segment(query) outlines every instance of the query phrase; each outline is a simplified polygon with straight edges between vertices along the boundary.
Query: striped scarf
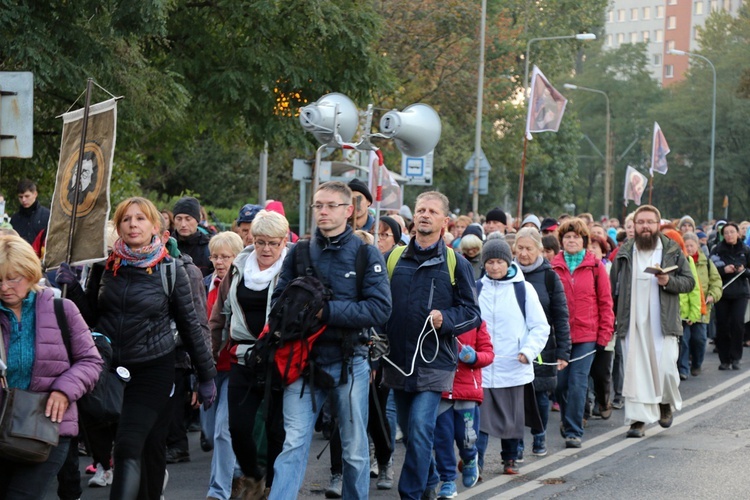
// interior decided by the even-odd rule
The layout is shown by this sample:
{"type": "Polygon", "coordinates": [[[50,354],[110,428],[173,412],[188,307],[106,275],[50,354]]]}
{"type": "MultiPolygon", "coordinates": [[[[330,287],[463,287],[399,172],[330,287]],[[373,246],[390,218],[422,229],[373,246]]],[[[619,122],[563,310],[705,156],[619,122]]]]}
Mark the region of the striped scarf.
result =
{"type": "Polygon", "coordinates": [[[154,236],[150,244],[138,249],[131,249],[121,238],[115,241],[113,248],[107,262],[107,268],[112,269],[115,275],[120,266],[130,266],[149,269],[149,271],[169,254],[158,236],[154,236]]]}

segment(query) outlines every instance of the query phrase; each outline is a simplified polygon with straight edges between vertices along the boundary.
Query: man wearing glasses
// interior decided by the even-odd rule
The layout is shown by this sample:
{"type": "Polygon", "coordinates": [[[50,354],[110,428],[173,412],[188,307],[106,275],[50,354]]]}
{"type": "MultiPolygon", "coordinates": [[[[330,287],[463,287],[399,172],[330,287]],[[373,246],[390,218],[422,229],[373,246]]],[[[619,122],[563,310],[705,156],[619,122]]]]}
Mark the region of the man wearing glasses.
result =
{"type": "Polygon", "coordinates": [[[664,429],[672,425],[672,409],[680,410],[682,405],[677,364],[680,337],[683,331],[680,316],[679,294],[690,292],[695,285],[690,266],[677,243],[660,233],[661,215],[657,208],[644,204],[634,212],[635,237],[626,241],[616,255],[610,275],[616,319],[616,334],[622,339],[624,362],[623,396],[625,400],[625,424],[631,424],[626,437],[643,438],[645,425],[658,421],[664,429]],[[645,270],[656,266],[667,271],[654,274],[645,270]]]}
{"type": "MultiPolygon", "coordinates": [[[[320,370],[331,377],[333,388],[314,387],[315,412],[309,383],[301,378],[284,389],[283,410],[286,436],[282,452],[275,461],[274,476],[285,480],[274,482],[269,500],[296,498],[303,481],[317,414],[326,398],[331,397],[332,407],[338,416],[343,452],[343,498],[367,498],[369,487],[369,456],[367,432],[370,369],[368,359],[368,332],[371,327],[385,324],[391,313],[391,295],[384,260],[375,247],[366,246],[366,273],[358,291],[355,262],[362,242],[346,224],[353,212],[351,188],[340,182],[329,182],[321,185],[314,196],[312,207],[316,223],[316,231],[309,244],[310,262],[325,285],[331,289],[333,297],[318,314],[328,328],[312,347],[311,358],[320,370]]],[[[296,275],[297,252],[305,247],[298,244],[287,254],[273,298],[277,298],[296,275]]],[[[324,378],[316,374],[316,381],[324,378]]]]}

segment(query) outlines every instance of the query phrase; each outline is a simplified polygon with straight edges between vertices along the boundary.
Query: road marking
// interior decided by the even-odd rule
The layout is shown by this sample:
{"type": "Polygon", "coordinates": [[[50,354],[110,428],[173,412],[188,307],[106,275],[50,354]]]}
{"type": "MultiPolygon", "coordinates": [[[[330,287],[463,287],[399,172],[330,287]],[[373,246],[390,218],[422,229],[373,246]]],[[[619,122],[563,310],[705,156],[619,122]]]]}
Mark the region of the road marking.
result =
{"type": "MultiPolygon", "coordinates": [[[[529,493],[545,485],[544,481],[549,479],[558,478],[581,469],[613,454],[668,430],[660,427],[657,423],[647,429],[646,437],[637,439],[625,437],[626,430],[625,426],[608,432],[585,442],[587,448],[593,448],[605,442],[618,437],[623,440],[597,451],[568,465],[560,467],[537,478],[532,481],[506,491],[492,498],[515,498],[529,493]]],[[[680,413],[675,415],[673,424],[670,428],[680,425],[717,407],[727,403],[736,398],[750,391],[750,383],[745,384],[738,388],[702,406],[686,412],[684,410],[712,397],[750,377],[750,371],[732,378],[683,402],[683,409],[680,413]]],[[[522,468],[524,475],[531,473],[554,464],[571,456],[581,453],[582,449],[565,449],[555,453],[522,468]]],[[[460,494],[458,498],[469,499],[497,488],[513,480],[518,476],[500,475],[492,480],[484,481],[479,485],[460,494]]]]}

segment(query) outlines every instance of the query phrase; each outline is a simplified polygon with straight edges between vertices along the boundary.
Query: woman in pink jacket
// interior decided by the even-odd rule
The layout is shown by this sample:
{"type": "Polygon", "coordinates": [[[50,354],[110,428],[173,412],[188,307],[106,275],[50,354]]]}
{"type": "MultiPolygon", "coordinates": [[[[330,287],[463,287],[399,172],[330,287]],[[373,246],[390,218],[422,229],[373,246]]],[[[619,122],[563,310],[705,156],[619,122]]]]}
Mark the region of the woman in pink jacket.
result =
{"type": "Polygon", "coordinates": [[[589,374],[597,352],[603,352],[612,337],[614,325],[614,315],[608,274],[604,265],[587,249],[589,236],[587,225],[582,219],[573,218],[563,221],[557,231],[563,250],[553,258],[552,267],[561,279],[565,292],[569,310],[570,334],[572,346],[569,365],[558,373],[557,397],[561,411],[561,432],[567,448],[580,448],[583,431],[583,419],[589,374]]]}

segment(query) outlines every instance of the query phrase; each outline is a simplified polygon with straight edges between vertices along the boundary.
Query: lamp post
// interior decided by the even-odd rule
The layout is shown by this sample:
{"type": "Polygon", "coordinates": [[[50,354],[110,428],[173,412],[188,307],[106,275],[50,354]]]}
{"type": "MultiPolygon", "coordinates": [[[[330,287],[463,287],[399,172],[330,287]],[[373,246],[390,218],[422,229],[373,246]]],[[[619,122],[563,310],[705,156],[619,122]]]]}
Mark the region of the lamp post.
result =
{"type": "Polygon", "coordinates": [[[715,154],[715,132],[717,79],[715,66],[709,59],[702,55],[680,50],[673,49],[667,52],[673,55],[685,55],[691,57],[696,57],[703,60],[709,64],[712,70],[713,76],[712,116],[711,129],[710,165],[709,184],[708,211],[707,217],[709,221],[713,219],[713,208],[714,180],[715,170],[714,166],[715,154]]]}
{"type": "Polygon", "coordinates": [[[486,0],[482,0],[481,7],[480,42],[480,48],[478,78],[477,102],[475,132],[474,172],[472,191],[472,209],[475,215],[478,213],[479,193],[479,177],[480,173],[481,153],[482,112],[483,110],[483,86],[485,59],[485,48],[486,4],[486,0]]]}
{"type": "Polygon", "coordinates": [[[579,33],[579,34],[559,36],[534,38],[530,39],[527,43],[525,61],[524,90],[525,91],[524,96],[528,96],[529,83],[528,80],[529,71],[530,49],[532,43],[538,41],[572,39],[588,41],[589,40],[596,40],[596,35],[592,33],[579,33]]]}
{"type": "Polygon", "coordinates": [[[604,214],[608,219],[610,210],[611,198],[612,160],[612,143],[610,126],[611,122],[610,102],[606,92],[600,90],[566,83],[563,88],[574,90],[578,90],[591,92],[603,95],[606,103],[606,117],[605,164],[604,209],[604,214]]]}

